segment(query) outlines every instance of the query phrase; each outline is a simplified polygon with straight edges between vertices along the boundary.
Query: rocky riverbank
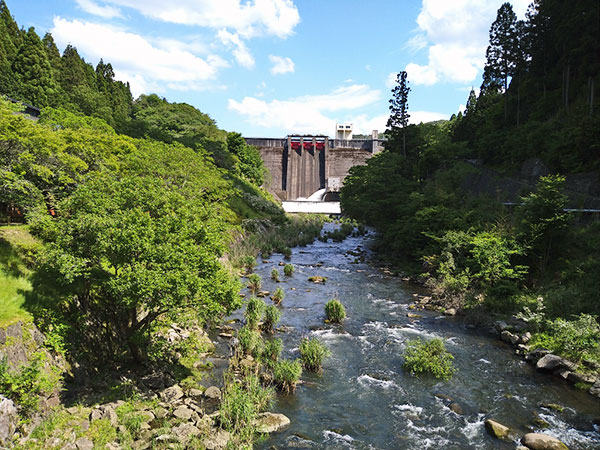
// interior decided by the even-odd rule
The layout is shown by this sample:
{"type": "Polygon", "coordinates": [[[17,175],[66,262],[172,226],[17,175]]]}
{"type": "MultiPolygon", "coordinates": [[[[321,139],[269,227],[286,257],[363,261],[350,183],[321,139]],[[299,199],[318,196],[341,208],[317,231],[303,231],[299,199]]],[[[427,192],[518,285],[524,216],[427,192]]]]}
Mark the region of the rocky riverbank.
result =
{"type": "MultiPolygon", "coordinates": [[[[0,446],[19,449],[36,449],[91,450],[95,448],[114,450],[129,448],[136,450],[155,448],[206,449],[217,450],[226,448],[229,442],[235,442],[236,436],[222,425],[220,408],[224,393],[223,374],[231,368],[225,339],[215,335],[212,341],[208,334],[199,327],[187,327],[173,324],[163,333],[171,343],[183,342],[191,337],[202,339],[210,350],[198,355],[190,365],[200,372],[201,385],[166,368],[154,368],[144,373],[122,370],[116,373],[118,379],[101,387],[93,383],[69,386],[68,399],[60,399],[58,386],[33,416],[25,416],[21,408],[8,398],[0,397],[0,446]],[[111,401],[93,400],[112,397],[120,397],[111,401]]],[[[2,331],[0,340],[4,339],[3,355],[8,355],[16,368],[27,361],[26,347],[32,345],[22,340],[23,326],[19,324],[2,331]]],[[[289,419],[282,415],[266,412],[258,414],[252,425],[258,433],[266,434],[278,431],[289,424],[289,419]]],[[[43,345],[44,337],[35,327],[33,333],[39,346],[43,345]]]]}
{"type": "MultiPolygon", "coordinates": [[[[515,353],[534,366],[537,371],[555,376],[576,387],[587,390],[591,395],[600,398],[600,367],[592,363],[586,363],[578,364],[567,359],[553,354],[547,349],[531,346],[532,335],[526,322],[513,316],[506,320],[495,320],[492,315],[483,316],[480,312],[460,309],[454,301],[435,296],[429,291],[427,294],[413,294],[415,299],[409,308],[414,309],[424,309],[438,311],[447,316],[463,316],[468,327],[486,330],[495,335],[501,340],[515,349],[515,353]]],[[[404,276],[403,281],[414,283],[414,279],[404,276]]],[[[381,269],[386,273],[391,274],[390,269],[381,269]]]]}

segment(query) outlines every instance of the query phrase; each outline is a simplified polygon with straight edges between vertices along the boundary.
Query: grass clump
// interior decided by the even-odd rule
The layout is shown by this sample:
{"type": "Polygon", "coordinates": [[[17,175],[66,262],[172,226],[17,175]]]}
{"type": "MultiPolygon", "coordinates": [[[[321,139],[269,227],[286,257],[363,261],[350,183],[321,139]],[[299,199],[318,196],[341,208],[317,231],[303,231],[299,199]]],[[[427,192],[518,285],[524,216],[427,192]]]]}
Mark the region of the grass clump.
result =
{"type": "Polygon", "coordinates": [[[265,340],[263,348],[262,357],[263,360],[267,365],[272,366],[279,358],[281,354],[283,347],[282,339],[277,338],[273,338],[275,339],[265,340]]]}
{"type": "Polygon", "coordinates": [[[262,353],[263,347],[263,341],[261,336],[259,332],[244,325],[238,332],[238,336],[239,344],[240,349],[244,355],[250,355],[256,357],[262,353]]]}
{"type": "Polygon", "coordinates": [[[316,338],[304,338],[301,342],[299,349],[303,365],[308,371],[315,372],[320,372],[322,369],[322,364],[325,358],[331,354],[330,350],[316,338]]]}
{"type": "Polygon", "coordinates": [[[302,373],[302,366],[299,360],[287,360],[283,359],[274,364],[273,371],[273,378],[276,386],[282,391],[288,393],[293,393],[302,373]]]}
{"type": "Polygon", "coordinates": [[[273,305],[266,306],[262,328],[263,331],[268,334],[273,334],[275,330],[275,327],[279,321],[281,316],[281,313],[277,307],[273,305]]]}
{"type": "Polygon", "coordinates": [[[257,264],[255,257],[251,255],[245,255],[240,258],[240,264],[245,271],[246,274],[251,274],[256,266],[257,264]]]}
{"type": "Polygon", "coordinates": [[[255,432],[255,427],[253,424],[259,413],[265,410],[271,405],[274,395],[272,389],[263,387],[256,376],[249,376],[241,380],[231,380],[225,389],[220,407],[218,419],[221,426],[226,430],[234,434],[236,440],[240,443],[251,443],[255,432]]]}
{"type": "Polygon", "coordinates": [[[294,265],[289,263],[284,265],[284,275],[288,277],[293,275],[294,270],[294,265]]]}
{"type": "Polygon", "coordinates": [[[258,328],[258,324],[262,319],[266,306],[265,302],[261,299],[255,297],[251,297],[247,303],[246,310],[244,314],[246,319],[246,323],[248,327],[254,330],[258,328]]]}
{"type": "Polygon", "coordinates": [[[403,367],[419,378],[422,374],[430,374],[437,378],[445,380],[449,380],[456,370],[452,365],[453,355],[447,351],[442,340],[437,338],[427,342],[416,340],[412,340],[408,342],[404,355],[404,360],[403,367]]]}
{"type": "Polygon", "coordinates": [[[282,302],[284,298],[284,292],[282,288],[278,287],[274,292],[271,297],[271,298],[276,305],[280,305],[282,302]]]}
{"type": "Polygon", "coordinates": [[[248,284],[247,286],[250,291],[254,294],[255,294],[261,289],[262,281],[260,275],[254,273],[248,276],[248,284]]]}
{"type": "Polygon", "coordinates": [[[337,299],[332,299],[326,303],[325,308],[326,317],[326,321],[330,323],[341,323],[346,317],[346,313],[345,308],[341,302],[337,299]]]}
{"type": "Polygon", "coordinates": [[[287,247],[286,247],[282,249],[282,253],[284,257],[284,259],[289,260],[290,260],[292,255],[292,251],[291,248],[287,247]]]}
{"type": "Polygon", "coordinates": [[[279,271],[277,268],[273,268],[271,271],[271,279],[276,282],[280,282],[279,275],[279,271]]]}

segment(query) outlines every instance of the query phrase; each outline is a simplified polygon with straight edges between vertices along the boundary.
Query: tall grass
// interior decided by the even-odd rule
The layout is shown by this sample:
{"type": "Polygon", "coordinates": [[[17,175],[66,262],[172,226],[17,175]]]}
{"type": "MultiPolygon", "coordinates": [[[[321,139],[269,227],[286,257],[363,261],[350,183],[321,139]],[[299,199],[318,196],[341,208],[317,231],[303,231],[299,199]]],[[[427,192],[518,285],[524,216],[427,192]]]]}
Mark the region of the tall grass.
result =
{"type": "Polygon", "coordinates": [[[301,342],[299,349],[303,366],[309,371],[316,372],[320,372],[322,368],[322,364],[325,358],[331,354],[330,350],[316,338],[304,338],[301,342]]]}
{"type": "Polygon", "coordinates": [[[344,320],[346,316],[346,312],[344,307],[342,303],[337,299],[332,299],[326,303],[325,308],[326,317],[328,322],[333,323],[340,323],[344,320]]]}

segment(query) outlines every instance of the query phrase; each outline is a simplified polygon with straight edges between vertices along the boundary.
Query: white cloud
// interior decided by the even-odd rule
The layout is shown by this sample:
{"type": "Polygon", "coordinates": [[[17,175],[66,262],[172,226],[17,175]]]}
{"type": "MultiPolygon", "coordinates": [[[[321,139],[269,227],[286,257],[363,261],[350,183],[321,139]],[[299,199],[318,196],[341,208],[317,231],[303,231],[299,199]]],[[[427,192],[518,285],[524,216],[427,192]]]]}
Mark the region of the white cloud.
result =
{"type": "Polygon", "coordinates": [[[153,0],[103,0],[116,5],[134,9],[146,16],[161,21],[187,25],[193,25],[218,29],[226,28],[233,29],[236,33],[245,38],[266,34],[281,37],[286,37],[292,34],[295,27],[300,21],[298,10],[292,0],[251,0],[247,1],[235,0],[181,0],[175,1],[153,0]]]}
{"type": "MultiPolygon", "coordinates": [[[[411,82],[415,84],[431,85],[440,81],[461,82],[469,82],[474,81],[485,62],[485,52],[489,39],[489,27],[496,17],[496,13],[503,1],[473,0],[423,0],[421,11],[417,19],[418,33],[405,45],[411,49],[425,48],[429,42],[427,65],[421,65],[411,62],[406,67],[411,82]]],[[[523,17],[530,0],[513,0],[513,8],[519,17],[523,17]]]]}
{"type": "Polygon", "coordinates": [[[273,65],[270,71],[273,75],[289,73],[293,73],[295,70],[295,65],[293,61],[288,57],[283,57],[279,56],[269,55],[269,59],[273,65]]]}
{"type": "Polygon", "coordinates": [[[76,44],[79,51],[90,61],[97,61],[101,58],[113,65],[117,78],[130,83],[134,96],[151,90],[160,91],[162,85],[175,89],[186,90],[202,90],[211,87],[219,69],[226,67],[227,63],[219,56],[211,55],[203,59],[177,45],[172,45],[172,41],[166,40],[159,45],[159,39],[153,39],[154,45],[147,39],[139,35],[109,26],[75,20],[71,21],[55,16],[52,33],[58,45],[63,47],[70,43],[76,44]]]}
{"type": "Polygon", "coordinates": [[[218,30],[217,36],[226,47],[233,48],[233,54],[237,62],[242,66],[248,68],[253,68],[255,64],[254,58],[244,42],[242,41],[237,33],[231,33],[224,29],[218,30]]]}
{"type": "Polygon", "coordinates": [[[282,128],[290,133],[317,133],[332,134],[336,121],[342,121],[348,114],[342,114],[343,111],[352,111],[379,101],[381,97],[380,91],[371,89],[368,85],[351,85],[338,88],[327,94],[302,96],[287,100],[273,100],[269,102],[253,97],[246,97],[239,101],[229,99],[228,108],[246,117],[249,122],[257,126],[268,128],[282,128]],[[337,113],[340,117],[330,117],[324,113],[337,113]]]}
{"type": "Polygon", "coordinates": [[[391,72],[386,78],[385,83],[386,87],[391,90],[395,85],[396,83],[397,72],[391,72]]]}
{"type": "Polygon", "coordinates": [[[101,6],[92,0],[76,0],[77,6],[87,13],[99,16],[105,19],[109,19],[113,18],[122,17],[122,15],[119,9],[108,5],[101,6]]]}

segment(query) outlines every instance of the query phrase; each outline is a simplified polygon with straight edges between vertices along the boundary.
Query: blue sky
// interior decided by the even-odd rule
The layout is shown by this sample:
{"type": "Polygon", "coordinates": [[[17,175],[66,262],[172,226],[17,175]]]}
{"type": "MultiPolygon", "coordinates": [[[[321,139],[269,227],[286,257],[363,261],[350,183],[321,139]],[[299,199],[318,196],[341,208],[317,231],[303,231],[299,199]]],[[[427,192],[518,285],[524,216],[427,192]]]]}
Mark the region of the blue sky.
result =
{"type": "MultiPolygon", "coordinates": [[[[480,86],[489,29],[502,0],[371,0],[242,0],[5,0],[18,23],[25,27],[34,26],[40,35],[51,30],[61,52],[68,43],[76,46],[83,57],[95,66],[101,57],[112,64],[119,79],[130,82],[134,96],[144,93],[156,93],[172,101],[189,103],[213,117],[221,128],[238,131],[247,136],[279,137],[292,133],[316,133],[333,134],[335,123],[353,123],[355,133],[370,133],[373,128],[383,131],[388,114],[391,80],[398,71],[407,70],[410,87],[409,110],[412,123],[447,118],[464,106],[470,88],[480,86]]],[[[530,0],[516,0],[511,3],[521,19],[530,0]]]]}

